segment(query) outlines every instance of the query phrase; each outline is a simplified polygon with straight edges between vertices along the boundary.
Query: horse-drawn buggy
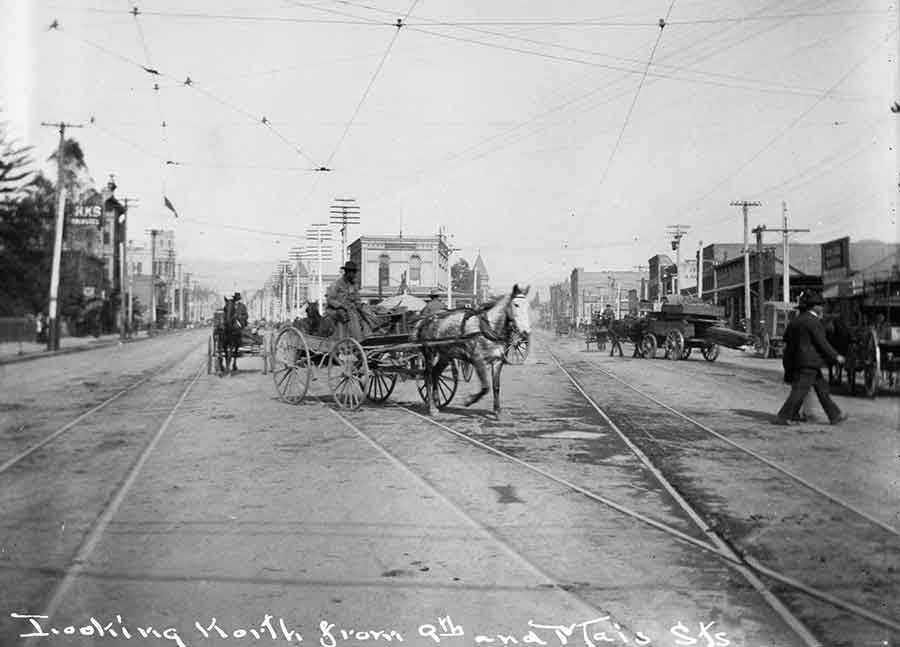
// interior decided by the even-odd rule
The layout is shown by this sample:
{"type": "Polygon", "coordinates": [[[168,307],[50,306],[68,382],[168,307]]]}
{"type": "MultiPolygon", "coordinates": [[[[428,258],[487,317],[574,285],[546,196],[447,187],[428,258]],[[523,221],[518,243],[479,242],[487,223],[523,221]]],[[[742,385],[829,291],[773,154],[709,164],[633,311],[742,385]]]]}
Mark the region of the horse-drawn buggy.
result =
{"type": "Polygon", "coordinates": [[[750,336],[723,326],[722,319],[725,310],[720,306],[704,303],[679,302],[675,303],[663,304],[660,311],[648,312],[638,327],[640,331],[640,338],[636,350],[636,356],[644,358],[655,358],[658,348],[664,348],[666,360],[685,360],[689,358],[693,349],[698,349],[705,360],[712,362],[718,358],[720,346],[739,348],[750,342],[750,336]]]}
{"type": "Polygon", "coordinates": [[[900,375],[900,280],[865,281],[860,292],[826,298],[826,328],[828,339],[838,352],[846,357],[845,365],[829,371],[832,384],[840,384],[844,372],[851,392],[855,391],[857,381],[861,376],[865,394],[869,397],[874,397],[880,388],[897,388],[900,375]]]}
{"type": "Polygon", "coordinates": [[[237,358],[243,356],[258,356],[262,358],[262,373],[266,375],[269,365],[269,348],[266,337],[259,328],[252,328],[240,325],[235,319],[231,311],[227,307],[215,311],[213,318],[213,328],[208,341],[207,368],[207,374],[211,374],[214,370],[218,374],[232,373],[237,371],[237,358]]]}
{"type": "Polygon", "coordinates": [[[272,372],[276,390],[282,401],[297,405],[305,398],[310,384],[320,372],[327,371],[327,385],[335,401],[341,408],[356,409],[366,400],[382,404],[391,396],[398,381],[415,380],[419,395],[432,412],[447,406],[456,394],[461,374],[476,372],[482,388],[465,403],[472,404],[488,393],[486,369],[489,365],[493,378],[494,410],[499,413],[499,377],[503,363],[522,363],[527,355],[530,327],[525,293],[514,287],[513,292],[480,309],[459,309],[423,316],[407,312],[397,312],[380,315],[365,311],[361,335],[350,335],[347,327],[323,317],[319,325],[307,326],[305,330],[292,325],[283,326],[276,334],[272,349],[272,372]]]}
{"type": "Polygon", "coordinates": [[[573,324],[571,318],[565,315],[561,315],[556,318],[555,333],[557,337],[564,336],[569,336],[573,331],[573,324]]]}

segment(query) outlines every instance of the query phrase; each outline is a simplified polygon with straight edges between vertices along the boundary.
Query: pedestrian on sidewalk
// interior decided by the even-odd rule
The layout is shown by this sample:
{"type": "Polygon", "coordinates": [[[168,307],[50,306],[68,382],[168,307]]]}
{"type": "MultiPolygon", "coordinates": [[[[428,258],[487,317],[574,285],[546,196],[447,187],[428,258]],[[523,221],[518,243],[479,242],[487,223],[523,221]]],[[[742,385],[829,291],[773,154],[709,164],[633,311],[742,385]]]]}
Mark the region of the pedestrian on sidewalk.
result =
{"type": "Polygon", "coordinates": [[[785,347],[783,359],[784,381],[791,384],[791,392],[776,417],[775,424],[782,425],[795,424],[799,417],[804,400],[810,389],[813,388],[831,424],[836,424],[848,418],[830,397],[828,385],[820,370],[834,364],[844,364],[845,358],[836,351],[826,339],[825,329],[821,320],[823,301],[820,295],[813,293],[804,293],[799,300],[798,309],[801,313],[788,324],[784,334],[785,347]]]}

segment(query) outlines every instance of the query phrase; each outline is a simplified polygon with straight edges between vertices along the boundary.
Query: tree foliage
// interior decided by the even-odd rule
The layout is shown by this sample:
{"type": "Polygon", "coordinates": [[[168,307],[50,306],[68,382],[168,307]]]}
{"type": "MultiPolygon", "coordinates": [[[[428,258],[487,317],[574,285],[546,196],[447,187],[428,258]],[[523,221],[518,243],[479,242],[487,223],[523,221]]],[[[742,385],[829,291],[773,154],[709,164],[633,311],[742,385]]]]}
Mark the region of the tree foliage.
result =
{"type": "Polygon", "coordinates": [[[461,258],[451,266],[451,282],[453,291],[459,293],[473,292],[473,272],[465,258],[461,258]]]}

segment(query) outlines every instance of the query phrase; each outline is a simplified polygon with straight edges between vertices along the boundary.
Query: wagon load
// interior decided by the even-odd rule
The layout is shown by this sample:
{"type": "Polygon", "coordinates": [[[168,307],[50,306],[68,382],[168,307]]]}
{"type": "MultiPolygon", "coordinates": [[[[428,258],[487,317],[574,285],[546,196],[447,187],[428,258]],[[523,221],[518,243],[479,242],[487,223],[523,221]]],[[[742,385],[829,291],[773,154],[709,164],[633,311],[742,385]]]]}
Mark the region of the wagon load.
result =
{"type": "Polygon", "coordinates": [[[687,359],[694,348],[699,349],[706,361],[714,361],[718,356],[720,346],[739,348],[750,343],[751,337],[745,333],[726,328],[722,321],[725,309],[721,306],[700,302],[683,301],[678,303],[664,304],[659,312],[648,313],[638,349],[638,355],[647,358],[655,356],[657,348],[662,347],[665,351],[666,358],[674,360],[687,359]]]}

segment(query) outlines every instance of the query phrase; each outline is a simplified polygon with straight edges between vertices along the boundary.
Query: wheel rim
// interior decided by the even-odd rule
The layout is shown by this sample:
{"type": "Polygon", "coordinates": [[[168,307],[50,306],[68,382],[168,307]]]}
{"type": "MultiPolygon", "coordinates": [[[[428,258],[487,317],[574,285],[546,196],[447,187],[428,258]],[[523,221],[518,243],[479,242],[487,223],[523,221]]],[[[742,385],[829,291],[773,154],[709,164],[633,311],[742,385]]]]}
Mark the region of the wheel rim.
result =
{"type": "Polygon", "coordinates": [[[641,345],[641,353],[644,358],[654,358],[655,356],[657,346],[655,338],[651,334],[647,334],[642,338],[641,345]]]}
{"type": "Polygon", "coordinates": [[[515,365],[520,365],[524,363],[528,355],[529,347],[529,342],[527,337],[516,335],[509,346],[506,351],[506,358],[508,363],[515,365]]]}
{"type": "Polygon", "coordinates": [[[666,358],[670,360],[676,360],[681,359],[684,351],[684,342],[683,337],[679,331],[670,331],[666,337],[666,358]]]}
{"type": "MultiPolygon", "coordinates": [[[[434,387],[437,398],[436,402],[438,409],[442,409],[448,405],[452,400],[455,394],[458,384],[458,372],[455,362],[449,362],[447,366],[438,378],[434,387]]],[[[417,390],[422,401],[427,403],[427,392],[424,377],[420,375],[416,379],[417,390]]]]}
{"type": "Polygon", "coordinates": [[[307,393],[312,366],[308,347],[302,334],[292,326],[280,331],[275,341],[272,353],[272,375],[276,390],[280,398],[287,403],[294,404],[301,402],[307,393]]]}
{"type": "Polygon", "coordinates": [[[716,360],[719,354],[719,346],[715,344],[711,344],[702,348],[702,352],[704,359],[711,362],[716,360]]]}
{"type": "Polygon", "coordinates": [[[391,394],[397,382],[397,377],[396,373],[388,373],[382,370],[374,369],[371,373],[367,388],[367,395],[368,399],[374,402],[379,403],[385,402],[391,394]]]}
{"type": "Polygon", "coordinates": [[[354,409],[359,407],[366,395],[368,386],[369,374],[368,364],[365,353],[360,345],[355,339],[346,338],[339,341],[333,348],[329,357],[328,378],[329,386],[335,401],[341,408],[354,409]]]}

